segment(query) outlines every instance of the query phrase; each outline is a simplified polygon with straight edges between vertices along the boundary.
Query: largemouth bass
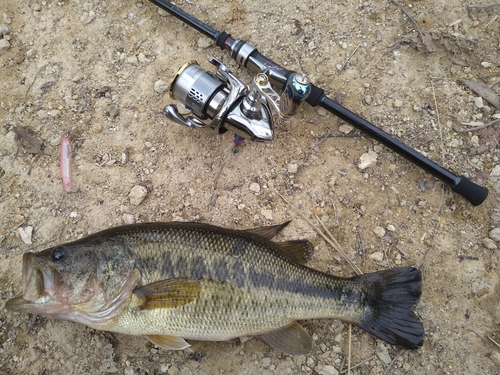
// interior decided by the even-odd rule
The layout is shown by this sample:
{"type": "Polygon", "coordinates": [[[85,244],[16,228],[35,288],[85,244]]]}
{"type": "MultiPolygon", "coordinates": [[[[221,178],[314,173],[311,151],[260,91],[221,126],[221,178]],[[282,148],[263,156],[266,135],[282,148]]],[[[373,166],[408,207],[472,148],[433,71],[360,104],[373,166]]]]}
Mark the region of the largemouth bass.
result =
{"type": "Polygon", "coordinates": [[[274,242],[270,239],[287,224],[241,231],[204,224],[172,222],[127,225],[109,229],[70,243],[50,248],[38,253],[27,252],[23,256],[22,281],[23,295],[7,301],[6,308],[11,311],[38,314],[46,317],[74,321],[97,329],[147,337],[154,344],[167,349],[183,349],[190,345],[184,340],[222,341],[244,336],[255,336],[269,345],[285,353],[295,355],[308,353],[312,346],[311,335],[296,321],[317,318],[338,318],[356,325],[389,343],[412,349],[421,347],[424,337],[423,325],[410,308],[416,304],[421,294],[421,274],[413,267],[396,268],[349,278],[340,278],[306,267],[303,254],[313,249],[308,240],[274,242]]]}

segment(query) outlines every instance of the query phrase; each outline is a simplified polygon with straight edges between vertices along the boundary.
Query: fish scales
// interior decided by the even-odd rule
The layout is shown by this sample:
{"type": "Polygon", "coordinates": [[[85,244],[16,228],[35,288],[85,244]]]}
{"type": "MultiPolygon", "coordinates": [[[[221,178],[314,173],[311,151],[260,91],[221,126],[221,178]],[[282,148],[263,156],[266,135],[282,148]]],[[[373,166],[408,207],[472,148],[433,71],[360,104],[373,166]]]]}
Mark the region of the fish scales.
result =
{"type": "Polygon", "coordinates": [[[222,228],[206,224],[174,222],[137,224],[108,229],[85,238],[36,253],[26,253],[23,257],[23,295],[9,300],[5,307],[11,311],[35,313],[53,318],[72,320],[97,329],[144,336],[157,345],[167,349],[183,349],[189,345],[183,339],[204,340],[226,340],[241,336],[255,336],[277,349],[289,354],[303,354],[311,351],[312,337],[295,321],[316,318],[339,318],[357,325],[378,337],[406,348],[417,348],[422,345],[424,334],[422,323],[410,309],[417,303],[421,293],[421,277],[419,271],[411,267],[396,268],[348,278],[341,278],[306,267],[301,255],[313,246],[306,240],[276,243],[269,240],[287,224],[243,231],[222,228]]]}
{"type": "Polygon", "coordinates": [[[330,316],[332,311],[336,311],[336,317],[342,318],[349,314],[350,319],[362,317],[361,290],[349,305],[346,294],[341,304],[340,296],[347,283],[328,275],[317,272],[293,262],[271,243],[241,231],[219,230],[206,230],[195,224],[190,229],[184,224],[165,228],[161,231],[140,232],[140,235],[123,235],[123,243],[130,251],[129,256],[136,260],[136,266],[141,272],[143,285],[160,279],[187,277],[203,280],[201,293],[196,304],[189,304],[171,311],[150,310],[147,315],[137,310],[129,309],[112,330],[130,334],[145,334],[157,332],[161,327],[168,326],[170,330],[164,333],[182,336],[189,339],[224,340],[244,335],[262,333],[295,320],[330,316]],[[337,285],[336,289],[331,287],[333,279],[337,285]]]}

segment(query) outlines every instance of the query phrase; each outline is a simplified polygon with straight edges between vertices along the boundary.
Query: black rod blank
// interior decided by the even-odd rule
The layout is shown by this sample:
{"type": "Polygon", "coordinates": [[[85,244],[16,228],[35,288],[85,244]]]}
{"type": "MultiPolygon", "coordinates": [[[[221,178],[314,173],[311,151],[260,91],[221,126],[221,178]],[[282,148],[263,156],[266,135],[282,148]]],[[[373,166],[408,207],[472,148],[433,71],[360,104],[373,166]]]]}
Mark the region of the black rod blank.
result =
{"type": "MultiPolygon", "coordinates": [[[[488,194],[488,189],[472,182],[463,176],[458,176],[424,156],[419,152],[391,136],[372,124],[326,96],[323,90],[313,85],[313,92],[306,101],[313,106],[319,105],[381,143],[450,186],[453,191],[461,195],[475,206],[481,204],[486,198],[488,194]]],[[[163,0],[149,0],[154,4],[168,12],[183,22],[192,27],[204,35],[214,40],[221,49],[231,49],[230,43],[236,42],[227,33],[216,30],[167,1],[163,0]]],[[[265,67],[266,71],[260,72],[272,75],[272,79],[283,85],[287,82],[285,76],[293,72],[287,70],[263,56],[255,49],[251,55],[249,68],[265,67]]],[[[243,65],[247,67],[247,60],[243,65]]],[[[242,40],[240,43],[246,44],[242,40]]]]}

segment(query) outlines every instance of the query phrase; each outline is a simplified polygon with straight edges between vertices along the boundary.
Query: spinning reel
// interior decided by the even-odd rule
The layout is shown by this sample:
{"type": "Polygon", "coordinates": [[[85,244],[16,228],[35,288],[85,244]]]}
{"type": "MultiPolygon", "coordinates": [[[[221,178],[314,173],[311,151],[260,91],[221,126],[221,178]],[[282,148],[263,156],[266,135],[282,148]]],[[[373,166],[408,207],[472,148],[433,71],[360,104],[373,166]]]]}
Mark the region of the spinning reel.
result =
{"type": "Polygon", "coordinates": [[[163,109],[166,117],[178,123],[189,127],[207,130],[220,134],[230,130],[238,137],[259,141],[273,140],[274,122],[270,106],[274,108],[282,120],[299,112],[300,107],[311,91],[311,85],[306,76],[293,73],[289,76],[283,93],[279,95],[272,88],[266,75],[259,72],[254,78],[251,86],[238,79],[226,66],[212,56],[207,60],[217,68],[216,74],[206,71],[198,65],[196,61],[189,62],[179,69],[170,86],[170,97],[179,101],[194,115],[186,117],[180,114],[175,104],[168,105],[163,109]]]}

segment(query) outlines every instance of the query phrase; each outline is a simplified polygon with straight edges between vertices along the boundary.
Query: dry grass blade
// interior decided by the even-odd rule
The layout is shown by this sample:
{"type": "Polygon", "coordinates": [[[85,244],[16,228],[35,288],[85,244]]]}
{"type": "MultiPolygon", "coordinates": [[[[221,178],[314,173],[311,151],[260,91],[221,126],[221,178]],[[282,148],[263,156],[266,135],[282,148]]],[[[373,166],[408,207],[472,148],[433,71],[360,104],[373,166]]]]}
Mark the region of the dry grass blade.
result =
{"type": "Polygon", "coordinates": [[[495,341],[494,339],[489,336],[487,336],[490,341],[491,341],[500,348],[500,344],[495,341]]]}
{"type": "Polygon", "coordinates": [[[405,350],[406,349],[402,349],[397,355],[391,362],[388,366],[383,375],[388,375],[390,370],[395,362],[401,355],[405,350]]]}

